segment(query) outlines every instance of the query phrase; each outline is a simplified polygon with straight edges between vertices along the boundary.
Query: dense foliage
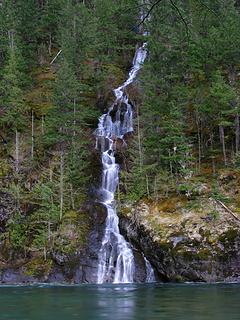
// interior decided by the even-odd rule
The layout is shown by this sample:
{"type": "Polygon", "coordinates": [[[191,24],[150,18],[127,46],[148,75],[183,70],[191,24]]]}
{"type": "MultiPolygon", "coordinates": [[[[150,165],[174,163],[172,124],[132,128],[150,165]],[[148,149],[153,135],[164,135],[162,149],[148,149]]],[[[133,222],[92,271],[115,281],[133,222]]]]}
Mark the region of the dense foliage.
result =
{"type": "Polygon", "coordinates": [[[99,162],[96,156],[93,132],[97,125],[98,117],[102,111],[98,108],[107,107],[107,103],[111,98],[112,85],[117,84],[123,79],[132,57],[137,40],[136,34],[133,30],[138,14],[137,1],[132,0],[112,1],[65,1],[61,0],[43,1],[5,0],[1,2],[0,15],[0,30],[1,34],[0,57],[1,72],[0,87],[0,120],[1,136],[0,154],[1,193],[7,194],[7,203],[2,203],[3,208],[2,227],[5,232],[2,236],[3,241],[9,239],[12,247],[26,252],[33,250],[48,250],[55,246],[65,223],[76,222],[80,227],[84,224],[78,211],[86,200],[89,188],[99,177],[99,162]],[[9,206],[12,211],[8,216],[9,206]]]}
{"type": "Polygon", "coordinates": [[[239,68],[240,54],[238,49],[240,44],[239,29],[240,25],[239,4],[235,1],[205,1],[192,0],[188,1],[161,1],[152,10],[150,20],[146,22],[149,33],[148,40],[149,56],[141,75],[140,87],[143,99],[139,105],[139,113],[136,125],[138,133],[129,156],[133,158],[132,168],[129,173],[124,172],[122,183],[130,198],[137,199],[142,196],[161,197],[167,196],[169,192],[186,193],[190,194],[204,175],[208,172],[207,179],[213,180],[219,168],[239,168],[239,139],[240,135],[239,122],[239,91],[240,87],[239,68]]]}

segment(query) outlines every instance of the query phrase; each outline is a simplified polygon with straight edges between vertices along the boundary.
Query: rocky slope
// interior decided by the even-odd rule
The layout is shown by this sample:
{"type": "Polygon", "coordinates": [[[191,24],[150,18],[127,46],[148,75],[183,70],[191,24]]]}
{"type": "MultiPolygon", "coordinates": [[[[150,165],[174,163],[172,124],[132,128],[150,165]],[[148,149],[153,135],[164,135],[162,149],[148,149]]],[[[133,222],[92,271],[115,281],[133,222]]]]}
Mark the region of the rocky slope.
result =
{"type": "MultiPolygon", "coordinates": [[[[47,282],[70,283],[92,283],[96,282],[96,278],[98,257],[98,251],[100,247],[103,229],[103,225],[105,218],[105,210],[99,204],[89,204],[85,203],[85,211],[70,211],[64,218],[57,233],[51,233],[46,250],[35,250],[26,248],[25,253],[21,250],[17,250],[12,246],[11,237],[7,238],[5,232],[0,242],[0,283],[24,283],[47,282]]],[[[5,207],[7,213],[9,208],[5,207]]]]}
{"type": "Polygon", "coordinates": [[[121,210],[121,227],[127,238],[144,253],[154,266],[160,280],[167,281],[202,281],[206,282],[229,281],[240,281],[240,220],[234,217],[215,200],[206,195],[193,200],[187,200],[186,197],[174,197],[155,202],[142,201],[133,207],[125,205],[121,210]]]}

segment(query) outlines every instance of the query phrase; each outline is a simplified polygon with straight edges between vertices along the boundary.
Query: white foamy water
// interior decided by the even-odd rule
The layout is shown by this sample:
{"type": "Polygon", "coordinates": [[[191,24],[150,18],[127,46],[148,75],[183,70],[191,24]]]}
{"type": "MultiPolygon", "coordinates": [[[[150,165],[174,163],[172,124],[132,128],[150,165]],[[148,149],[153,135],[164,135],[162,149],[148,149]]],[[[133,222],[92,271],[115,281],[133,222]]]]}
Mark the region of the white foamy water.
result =
{"type": "MultiPolygon", "coordinates": [[[[97,281],[99,283],[111,282],[116,283],[132,283],[134,280],[134,274],[135,268],[134,257],[131,246],[120,233],[119,228],[119,219],[117,215],[114,197],[116,189],[118,185],[119,173],[119,168],[115,158],[115,145],[117,138],[123,141],[124,135],[133,131],[133,113],[132,106],[129,101],[125,91],[126,87],[134,81],[147,55],[146,42],[141,47],[137,48],[133,61],[133,65],[130,71],[127,79],[121,86],[114,90],[116,99],[109,109],[108,113],[102,115],[99,119],[98,127],[96,131],[96,148],[101,151],[102,167],[102,183],[99,191],[102,197],[102,203],[106,208],[107,214],[104,234],[98,258],[99,258],[97,281]]],[[[145,258],[147,276],[146,281],[150,282],[154,274],[149,263],[145,258]]]]}

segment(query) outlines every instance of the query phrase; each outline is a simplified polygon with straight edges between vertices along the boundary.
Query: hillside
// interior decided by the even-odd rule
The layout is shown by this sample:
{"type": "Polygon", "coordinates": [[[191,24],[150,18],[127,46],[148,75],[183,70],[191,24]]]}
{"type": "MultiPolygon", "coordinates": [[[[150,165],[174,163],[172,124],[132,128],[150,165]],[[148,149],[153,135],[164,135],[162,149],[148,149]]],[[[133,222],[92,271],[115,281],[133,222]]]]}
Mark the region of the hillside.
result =
{"type": "MultiPolygon", "coordinates": [[[[240,3],[233,0],[179,1],[93,0],[85,1],[3,0],[0,9],[0,199],[0,282],[51,281],[64,282],[95,282],[98,259],[107,213],[101,202],[99,189],[102,177],[101,151],[95,141],[99,117],[107,112],[115,100],[113,91],[127,79],[136,48],[146,42],[147,56],[134,81],[124,89],[133,114],[133,131],[125,131],[122,138],[113,135],[115,159],[120,168],[119,184],[115,196],[121,231],[134,248],[135,259],[139,259],[137,281],[144,281],[141,258],[143,254],[151,263],[159,280],[170,281],[239,281],[240,205],[240,32],[240,3]]],[[[109,114],[114,124],[118,108],[109,114]]]]}

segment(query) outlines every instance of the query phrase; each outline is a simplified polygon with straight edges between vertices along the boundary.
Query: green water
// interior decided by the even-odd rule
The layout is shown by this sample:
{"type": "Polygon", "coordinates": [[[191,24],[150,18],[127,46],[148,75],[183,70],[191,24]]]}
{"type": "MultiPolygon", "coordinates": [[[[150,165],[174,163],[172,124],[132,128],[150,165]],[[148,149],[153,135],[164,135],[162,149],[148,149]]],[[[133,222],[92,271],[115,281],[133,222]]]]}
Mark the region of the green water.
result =
{"type": "Polygon", "coordinates": [[[38,286],[26,287],[22,286],[8,287],[0,287],[0,319],[23,320],[36,320],[40,319],[49,320],[69,320],[73,319],[90,320],[100,320],[105,319],[110,320],[126,320],[130,319],[143,320],[153,320],[157,319],[164,320],[240,320],[240,285],[199,285],[195,284],[183,285],[159,285],[129,285],[89,286],[85,285],[81,286],[38,286]]]}

